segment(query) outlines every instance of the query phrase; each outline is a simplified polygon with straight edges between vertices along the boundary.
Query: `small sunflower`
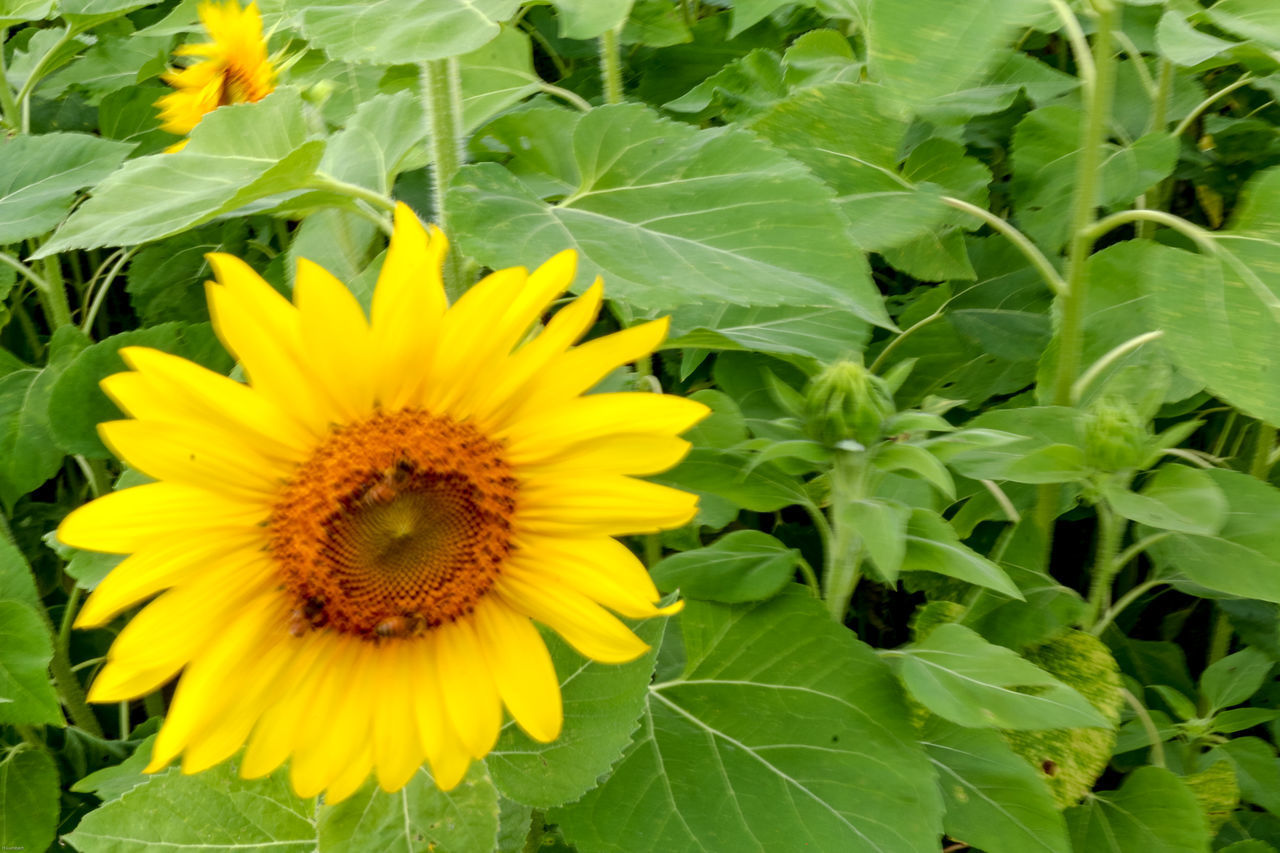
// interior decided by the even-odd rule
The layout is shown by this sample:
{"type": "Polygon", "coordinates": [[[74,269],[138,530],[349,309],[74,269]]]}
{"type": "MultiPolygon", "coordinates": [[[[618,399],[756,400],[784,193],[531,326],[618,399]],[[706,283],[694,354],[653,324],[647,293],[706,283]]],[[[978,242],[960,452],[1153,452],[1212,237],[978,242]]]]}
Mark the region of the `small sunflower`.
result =
{"type": "MultiPolygon", "coordinates": [[[[242,8],[237,0],[224,3],[208,2],[198,6],[199,18],[213,41],[180,46],[174,55],[200,57],[200,61],[184,68],[166,71],[161,78],[176,90],[158,99],[154,104],[160,109],[161,127],[165,130],[183,136],[188,135],[206,114],[224,105],[259,101],[273,91],[276,71],[267,53],[260,14],[255,2],[242,8]]],[[[186,144],[185,140],[170,147],[170,151],[178,150],[186,144]]]]}
{"type": "Polygon", "coordinates": [[[677,435],[707,414],[704,405],[680,397],[641,392],[584,394],[609,372],[654,350],[667,331],[662,319],[574,346],[596,318],[603,294],[600,281],[555,314],[535,337],[528,331],[575,277],[576,255],[566,250],[530,273],[521,267],[494,272],[448,307],[440,275],[447,240],[401,204],[368,319],[348,289],[319,266],[300,260],[292,305],[236,257],[212,254],[208,298],[217,334],[246,371],[247,385],[154,349],[121,350],[132,371],[109,376],[102,387],[133,418],[101,424],[101,437],[122,460],[157,481],[111,493],[76,510],[59,526],[58,537],[74,547],[130,555],[91,594],[75,624],[89,628],[160,592],[119,634],[89,693],[94,702],[117,702],[149,693],[183,671],[147,770],[162,769],[181,753],[184,772],[199,772],[245,748],[239,771],[252,779],[289,761],[293,788],[302,796],[348,797],[373,771],[385,791],[401,789],[426,759],[440,788],[449,789],[495,744],[505,709],[529,736],[544,743],[558,737],[563,719],[558,679],[534,621],[551,628],[587,658],[607,663],[633,660],[647,648],[610,610],[632,619],[655,616],[658,594],[643,566],[614,536],[678,527],[695,515],[696,497],[633,477],[667,470],[689,449],[677,435]]]}

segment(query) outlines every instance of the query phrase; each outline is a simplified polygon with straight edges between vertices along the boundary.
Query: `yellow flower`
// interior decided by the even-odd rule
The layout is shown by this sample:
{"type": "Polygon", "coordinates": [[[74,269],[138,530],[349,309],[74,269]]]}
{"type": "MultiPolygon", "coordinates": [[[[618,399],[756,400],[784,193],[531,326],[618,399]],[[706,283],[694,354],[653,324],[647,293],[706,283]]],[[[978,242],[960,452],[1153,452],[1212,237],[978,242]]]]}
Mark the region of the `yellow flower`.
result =
{"type": "MultiPolygon", "coordinates": [[[[198,14],[205,29],[212,38],[211,42],[184,45],[176,50],[176,55],[201,57],[200,61],[184,68],[167,71],[161,78],[176,89],[154,103],[160,109],[161,127],[166,131],[185,136],[198,124],[204,115],[223,105],[258,101],[273,91],[276,72],[268,56],[259,12],[255,2],[242,8],[237,0],[229,0],[225,3],[205,2],[198,7],[198,14]]],[[[178,150],[187,143],[184,139],[168,150],[178,150]]]]}
{"type": "Polygon", "coordinates": [[[73,547],[130,555],[91,594],[75,624],[91,627],[160,592],[120,633],[90,691],[92,701],[113,703],[149,693],[183,671],[147,770],[158,771],[182,753],[185,772],[198,772],[244,749],[241,775],[261,777],[289,760],[296,792],[340,801],[373,771],[388,792],[402,788],[426,759],[440,788],[449,789],[496,743],[504,704],[517,724],[539,742],[556,739],[562,724],[561,696],[550,656],[532,621],[548,626],[586,657],[607,663],[632,660],[647,648],[610,610],[632,619],[656,616],[658,596],[642,564],[614,536],[679,527],[695,514],[695,496],[632,477],[664,471],[685,455],[689,444],[676,436],[707,414],[704,405],[680,397],[641,392],[584,394],[609,372],[652,351],[666,335],[667,322],[655,321],[573,346],[594,322],[603,296],[599,280],[529,337],[529,330],[575,277],[576,255],[563,251],[531,273],[520,267],[494,272],[449,307],[439,276],[447,241],[401,204],[368,319],[347,288],[314,263],[299,261],[292,305],[236,257],[210,255],[218,283],[207,286],[215,329],[249,377],[246,385],[165,353],[138,347],[121,350],[132,371],[109,376],[102,387],[133,418],[101,424],[100,435],[119,457],[157,481],[111,493],[76,510],[59,526],[58,537],[73,547]]]}

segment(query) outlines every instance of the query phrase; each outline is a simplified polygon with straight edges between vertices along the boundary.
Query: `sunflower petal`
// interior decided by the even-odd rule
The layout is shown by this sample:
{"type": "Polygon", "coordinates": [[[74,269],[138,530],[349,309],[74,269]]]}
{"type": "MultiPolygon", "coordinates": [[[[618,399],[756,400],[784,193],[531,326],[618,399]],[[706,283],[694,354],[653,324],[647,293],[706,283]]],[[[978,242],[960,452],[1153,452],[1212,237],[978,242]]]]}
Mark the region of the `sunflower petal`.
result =
{"type": "Polygon", "coordinates": [[[621,663],[633,660],[648,650],[648,645],[641,640],[625,625],[589,598],[562,585],[549,584],[545,586],[534,585],[511,572],[498,578],[495,587],[509,606],[550,627],[587,658],[608,663],[621,663]]]}
{"type": "Polygon", "coordinates": [[[503,701],[517,723],[535,740],[548,743],[558,737],[563,721],[563,714],[559,680],[546,645],[527,617],[513,611],[502,602],[491,597],[479,602],[474,614],[479,641],[503,701]]]}
{"type": "Polygon", "coordinates": [[[482,758],[492,749],[501,726],[501,701],[471,619],[463,618],[440,628],[436,633],[437,664],[445,706],[449,722],[473,757],[482,758]]]}
{"type": "Polygon", "coordinates": [[[369,328],[362,309],[348,288],[321,267],[304,258],[298,261],[294,298],[301,317],[302,342],[306,355],[330,396],[334,398],[340,411],[347,420],[362,418],[371,413],[374,393],[369,358],[369,328]]]}
{"type": "Polygon", "coordinates": [[[210,492],[198,487],[170,482],[156,482],[112,492],[74,510],[59,525],[57,535],[61,542],[72,547],[121,554],[139,551],[163,536],[172,535],[182,537],[205,532],[226,532],[252,529],[266,519],[267,511],[263,503],[244,501],[210,492]]]}

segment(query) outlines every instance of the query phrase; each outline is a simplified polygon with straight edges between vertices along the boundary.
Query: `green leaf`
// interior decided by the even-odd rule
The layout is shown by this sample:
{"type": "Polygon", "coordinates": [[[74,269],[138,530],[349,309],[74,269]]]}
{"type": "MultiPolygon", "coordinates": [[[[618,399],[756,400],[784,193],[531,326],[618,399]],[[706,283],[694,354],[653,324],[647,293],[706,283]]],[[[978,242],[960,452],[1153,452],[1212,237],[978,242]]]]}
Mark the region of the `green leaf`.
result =
{"type": "Polygon", "coordinates": [[[1258,42],[1271,50],[1280,50],[1280,8],[1266,0],[1218,0],[1207,12],[1209,19],[1217,26],[1238,36],[1258,42]]]}
{"type": "Polygon", "coordinates": [[[873,651],[830,620],[821,604],[800,589],[762,604],[730,606],[690,601],[680,618],[682,634],[664,642],[659,670],[674,676],[651,686],[640,733],[624,759],[604,784],[574,804],[548,813],[578,849],[614,853],[656,853],[675,850],[769,851],[799,849],[908,853],[936,851],[942,810],[933,775],[911,729],[898,685],[873,651]]]}
{"type": "Polygon", "coordinates": [[[626,21],[634,0],[551,0],[558,12],[559,30],[560,38],[583,39],[594,38],[611,29],[619,27],[626,21]]]}
{"type": "Polygon", "coordinates": [[[581,252],[577,289],[585,287],[597,273],[603,276],[611,296],[652,311],[701,302],[840,307],[876,324],[890,325],[879,294],[871,284],[864,258],[844,235],[845,227],[830,191],[798,165],[744,131],[732,128],[700,130],[662,119],[640,104],[600,107],[583,116],[564,116],[573,126],[573,191],[555,204],[545,204],[521,178],[493,163],[464,167],[450,189],[451,215],[464,250],[493,268],[528,263],[570,246],[581,252]]]}
{"type": "Polygon", "coordinates": [[[1241,737],[1228,740],[1218,746],[1204,758],[1210,764],[1220,756],[1226,757],[1235,769],[1242,796],[1246,800],[1261,806],[1274,815],[1280,816],[1280,760],[1276,756],[1275,748],[1266,741],[1253,737],[1241,737]]]}
{"type": "Polygon", "coordinates": [[[1246,730],[1272,721],[1280,717],[1280,710],[1276,710],[1260,708],[1237,708],[1216,713],[1211,722],[1212,730],[1221,733],[1234,733],[1246,730]]]}
{"type": "Polygon", "coordinates": [[[825,363],[862,352],[872,328],[852,311],[830,308],[796,307],[785,306],[765,307],[705,303],[678,308],[671,314],[672,330],[662,349],[693,348],[763,352],[808,356],[825,363]]]}
{"type": "Polygon", "coordinates": [[[793,579],[800,557],[800,551],[788,547],[774,537],[757,530],[740,530],[725,535],[709,546],[668,556],[652,567],[653,580],[660,590],[671,591],[678,589],[683,597],[730,603],[764,600],[776,595],[793,579]]]}
{"type": "Polygon", "coordinates": [[[927,481],[946,497],[955,500],[955,484],[949,472],[940,460],[932,453],[922,446],[902,443],[888,443],[879,448],[873,458],[873,464],[882,471],[911,473],[927,481]]]}
{"type": "Polygon", "coordinates": [[[49,17],[52,13],[54,4],[53,0],[5,0],[0,9],[0,26],[7,27],[13,24],[28,21],[40,20],[49,17]]]}
{"type": "Polygon", "coordinates": [[[1224,260],[1161,246],[1151,246],[1144,265],[1133,271],[1150,295],[1154,321],[1165,334],[1162,342],[1179,369],[1246,414],[1273,424],[1280,424],[1280,383],[1276,383],[1273,368],[1280,360],[1280,290],[1276,284],[1280,261],[1280,169],[1272,168],[1254,177],[1245,187],[1231,228],[1213,234],[1214,243],[1226,254],[1224,260]]]}
{"type": "Polygon", "coordinates": [[[12,243],[43,235],[59,223],[69,210],[79,189],[95,185],[114,171],[134,146],[80,133],[51,133],[37,136],[20,135],[0,145],[0,244],[12,243]]]}
{"type": "Polygon", "coordinates": [[[1144,485],[1141,494],[1136,494],[1110,481],[1104,488],[1103,494],[1114,510],[1125,518],[1159,529],[1211,536],[1219,531],[1227,520],[1227,500],[1210,475],[1200,469],[1178,464],[1168,464],[1161,467],[1153,478],[1144,485]]]}
{"type": "Polygon", "coordinates": [[[1221,709],[1243,703],[1259,690],[1272,669],[1273,661],[1265,654],[1257,649],[1246,648],[1241,651],[1219,659],[1206,668],[1201,677],[1200,685],[1201,693],[1210,706],[1210,715],[1221,709]]]}
{"type": "Polygon", "coordinates": [[[965,840],[976,847],[994,851],[1047,851],[1051,853],[1071,853],[1066,825],[1043,781],[1023,758],[1013,752],[997,732],[964,728],[932,715],[926,723],[922,735],[922,742],[937,770],[946,807],[944,827],[948,835],[965,840]]]}
{"type": "Polygon", "coordinates": [[[291,792],[286,771],[280,771],[263,780],[243,780],[238,777],[236,764],[233,760],[196,775],[184,775],[175,767],[152,776],[145,782],[87,814],[65,840],[80,851],[160,850],[170,848],[193,847],[267,853],[311,853],[317,846],[314,800],[302,800],[291,792]]]}
{"type": "Polygon", "coordinates": [[[46,751],[19,746],[0,763],[0,849],[24,851],[43,851],[51,845],[55,838],[59,813],[59,779],[57,769],[51,756],[46,751]]]}
{"type": "Polygon", "coordinates": [[[411,0],[285,0],[284,11],[294,17],[307,40],[314,46],[322,48],[332,58],[351,62],[387,65],[435,60],[470,52],[493,40],[500,33],[498,23],[511,17],[521,4],[516,0],[411,0]]]}
{"type": "Polygon", "coordinates": [[[476,763],[457,787],[447,792],[441,791],[425,768],[420,768],[405,787],[394,793],[384,793],[371,778],[354,796],[334,806],[324,806],[319,811],[317,823],[319,849],[333,852],[391,850],[421,853],[439,850],[492,850],[498,831],[497,793],[482,764],[476,763]]]}
{"type": "MultiPolygon", "coordinates": [[[[207,322],[210,318],[203,284],[213,276],[205,256],[209,253],[221,251],[241,256],[246,255],[248,228],[243,220],[231,220],[221,225],[213,224],[179,234],[143,248],[134,255],[128,266],[125,285],[131,304],[145,327],[170,321],[207,322]]],[[[340,242],[340,235],[334,234],[329,245],[340,242]]],[[[307,231],[308,218],[299,228],[299,232],[307,231]]],[[[301,240],[300,234],[295,234],[293,246],[301,240]]]]}
{"type": "Polygon", "coordinates": [[[76,327],[68,325],[56,331],[50,343],[49,362],[43,370],[19,370],[0,378],[0,500],[10,507],[22,495],[38,487],[57,472],[64,457],[51,435],[52,426],[49,410],[52,388],[75,356],[87,343],[87,338],[76,327]]]}
{"type": "Polygon", "coordinates": [[[1225,526],[1214,536],[1175,532],[1152,546],[1151,552],[1162,565],[1171,566],[1196,583],[1209,589],[1249,598],[1280,603],[1280,540],[1274,534],[1280,527],[1280,490],[1247,475],[1232,471],[1216,469],[1205,472],[1226,497],[1228,507],[1225,526]]]}
{"type": "Polygon", "coordinates": [[[403,91],[392,94],[380,94],[361,104],[342,129],[329,140],[318,170],[332,177],[368,188],[385,195],[389,194],[397,176],[408,168],[416,168],[426,164],[426,155],[415,157],[414,150],[421,141],[425,115],[419,98],[412,92],[403,91]]]}
{"type": "Polygon", "coordinates": [[[658,482],[694,491],[708,493],[727,499],[742,508],[758,512],[772,512],[791,505],[809,503],[809,498],[798,479],[785,473],[775,465],[766,463],[747,470],[750,460],[745,455],[728,451],[696,448],[677,467],[652,479],[658,482]]]}
{"type": "Polygon", "coordinates": [[[1159,22],[1156,33],[1157,44],[1162,55],[1176,64],[1186,67],[1194,66],[1220,55],[1238,46],[1237,42],[1230,41],[1196,30],[1188,21],[1183,13],[1171,9],[1163,14],[1159,22]]]}
{"type": "Polygon", "coordinates": [[[294,89],[281,88],[259,102],[222,107],[207,115],[191,134],[191,141],[182,151],[136,158],[97,185],[92,195],[33,257],[44,257],[71,249],[137,244],[173,235],[266,197],[303,188],[314,173],[324,153],[324,140],[309,140],[301,99],[294,89]]]}
{"type": "Polygon", "coordinates": [[[949,523],[935,512],[915,507],[908,524],[906,552],[901,567],[903,571],[928,571],[956,578],[976,585],[990,588],[1016,599],[1023,599],[1022,593],[999,566],[963,544],[949,523]]]}
{"type": "Polygon", "coordinates": [[[33,608],[22,601],[6,599],[0,601],[0,723],[63,726],[64,722],[56,695],[50,683],[48,669],[53,651],[48,627],[33,608]]]}
{"type": "Polygon", "coordinates": [[[497,788],[506,796],[541,809],[574,800],[598,784],[620,758],[637,726],[667,620],[657,617],[638,624],[637,635],[654,648],[636,660],[623,665],[603,664],[587,661],[551,632],[543,632],[560,678],[564,709],[564,726],[560,737],[548,744],[534,742],[510,722],[505,725],[495,748],[485,760],[497,788]]]}
{"type": "Polygon", "coordinates": [[[48,398],[48,406],[53,438],[64,452],[96,458],[110,458],[111,454],[97,435],[97,423],[123,418],[120,411],[97,385],[105,377],[128,369],[118,353],[121,348],[129,346],[146,346],[190,358],[222,372],[230,368],[230,359],[212,341],[211,328],[206,324],[185,326],[177,323],[168,323],[113,335],[84,349],[58,377],[48,398]]]}
{"type": "Polygon", "coordinates": [[[532,46],[529,36],[516,27],[504,26],[498,36],[487,44],[458,59],[462,104],[463,124],[466,129],[477,128],[489,119],[515,105],[540,89],[543,83],[534,68],[532,46]]]}
{"type": "Polygon", "coordinates": [[[924,641],[901,651],[901,677],[913,696],[935,714],[965,727],[1029,730],[1086,727],[1111,727],[1105,718],[1081,695],[1010,649],[989,643],[970,628],[949,622],[932,631],[924,641]],[[1039,688],[1034,692],[1024,692],[1012,688],[1039,688]]]}
{"type": "Polygon", "coordinates": [[[13,600],[21,602],[33,609],[43,607],[30,566],[21,551],[5,537],[0,537],[0,600],[13,600]]]}
{"type": "Polygon", "coordinates": [[[1129,853],[1140,850],[1144,853],[1205,853],[1209,840],[1204,817],[1193,793],[1182,780],[1163,768],[1144,766],[1132,772],[1118,791],[1102,793],[1065,812],[1074,850],[1092,853],[1129,853]]]}
{"type": "Polygon", "coordinates": [[[912,513],[911,508],[901,502],[889,499],[845,501],[835,508],[838,521],[856,532],[865,546],[881,582],[891,584],[896,582],[905,560],[907,549],[907,526],[912,513]]]}
{"type": "Polygon", "coordinates": [[[915,0],[909,3],[871,2],[867,24],[868,68],[871,78],[890,88],[895,102],[908,112],[929,100],[961,89],[980,78],[1002,54],[1000,48],[1013,41],[1021,27],[1043,12],[1048,5],[1040,0],[915,0]]]}

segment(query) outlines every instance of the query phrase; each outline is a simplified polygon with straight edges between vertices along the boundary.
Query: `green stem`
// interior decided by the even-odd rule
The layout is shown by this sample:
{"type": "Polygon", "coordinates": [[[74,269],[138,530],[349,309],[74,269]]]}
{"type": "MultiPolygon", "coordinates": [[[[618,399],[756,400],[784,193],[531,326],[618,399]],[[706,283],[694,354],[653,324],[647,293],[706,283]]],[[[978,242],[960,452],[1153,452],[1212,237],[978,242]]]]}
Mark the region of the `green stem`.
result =
{"type": "Polygon", "coordinates": [[[3,115],[4,123],[7,127],[15,131],[19,130],[21,123],[21,112],[12,90],[7,83],[6,68],[4,56],[4,45],[7,28],[0,26],[0,115],[3,115]]]}
{"type": "Polygon", "coordinates": [[[70,637],[75,614],[84,591],[77,585],[72,588],[65,606],[58,632],[57,641],[58,645],[65,649],[69,649],[70,637]]]}
{"type": "Polygon", "coordinates": [[[1087,284],[1087,263],[1093,244],[1090,230],[1096,219],[1102,151],[1106,138],[1114,88],[1115,60],[1112,47],[1112,32],[1115,22],[1115,11],[1110,0],[1093,0],[1097,18],[1093,49],[1094,81],[1088,96],[1078,159],[1072,208],[1065,293],[1059,298],[1058,358],[1052,389],[1052,399],[1055,405],[1071,405],[1071,389],[1079,371],[1083,345],[1083,326],[1087,284]]]}
{"type": "MultiPolygon", "coordinates": [[[[1144,582],[1132,588],[1102,615],[1088,631],[1096,636],[1100,636],[1111,623],[1126,609],[1143,595],[1152,589],[1167,582],[1159,579],[1153,579],[1144,582]]],[[[1116,565],[1123,565],[1118,559],[1116,565]]]]}
{"type": "Polygon", "coordinates": [[[15,724],[14,728],[25,743],[32,748],[41,751],[48,752],[48,746],[40,737],[35,728],[29,725],[15,724]]]}
{"type": "Polygon", "coordinates": [[[591,104],[576,93],[562,87],[552,84],[543,82],[538,84],[538,88],[544,93],[563,100],[582,112],[588,112],[593,108],[591,104]]]}
{"type": "Polygon", "coordinates": [[[437,224],[454,245],[446,257],[443,274],[445,289],[451,301],[457,299],[464,290],[464,258],[457,249],[447,207],[447,190],[460,169],[465,159],[461,102],[460,78],[457,59],[451,58],[429,61],[421,64],[421,79],[426,105],[428,139],[433,167],[437,224]]]}
{"type": "Polygon", "coordinates": [[[949,206],[975,216],[1006,238],[1025,256],[1056,296],[1066,292],[1067,286],[1061,275],[1051,262],[1025,234],[1002,218],[983,208],[953,197],[943,197],[942,202],[949,206]]]}
{"type": "Polygon", "coordinates": [[[1126,689],[1122,689],[1122,693],[1125,699],[1141,722],[1152,743],[1151,765],[1162,768],[1166,766],[1163,746],[1156,726],[1148,711],[1138,698],[1126,689]]]}
{"type": "Polygon", "coordinates": [[[1090,625],[1096,623],[1104,612],[1109,608],[1112,582],[1119,568],[1116,558],[1123,537],[1125,525],[1106,501],[1097,503],[1098,522],[1097,547],[1088,598],[1088,610],[1084,625],[1090,625]]]}
{"type": "Polygon", "coordinates": [[[70,321],[70,310],[65,293],[62,289],[59,275],[57,286],[47,278],[36,273],[32,268],[6,253],[0,252],[0,262],[11,267],[21,274],[36,288],[47,319],[53,329],[70,321]]]}
{"type": "Polygon", "coordinates": [[[366,202],[378,209],[388,213],[394,212],[395,206],[394,200],[378,192],[359,185],[343,181],[321,173],[317,173],[307,180],[307,186],[312,189],[331,192],[366,202]]]}
{"type": "Polygon", "coordinates": [[[163,717],[165,714],[165,707],[162,695],[157,691],[145,695],[143,700],[144,702],[144,707],[148,717],[163,717]]]}
{"type": "Polygon", "coordinates": [[[867,497],[869,465],[866,451],[838,451],[831,473],[830,538],[826,543],[824,575],[826,604],[832,619],[842,625],[861,575],[861,566],[864,548],[861,537],[843,518],[841,507],[848,502],[867,497]]]}
{"type": "Polygon", "coordinates": [[[1226,656],[1230,649],[1230,645],[1234,632],[1233,626],[1225,611],[1217,609],[1214,622],[1206,662],[1206,666],[1210,665],[1226,656]]]}
{"type": "Polygon", "coordinates": [[[56,257],[43,259],[44,278],[47,283],[47,289],[40,290],[42,303],[51,331],[72,323],[69,305],[59,263],[56,257]]]}
{"type": "Polygon", "coordinates": [[[903,331],[885,346],[867,369],[869,373],[877,374],[884,363],[888,355],[913,333],[944,316],[942,310],[938,310],[923,318],[903,331]]]}
{"type": "Polygon", "coordinates": [[[802,557],[798,557],[798,562],[799,568],[804,578],[806,584],[815,598],[821,598],[821,586],[817,576],[811,564],[802,557]]]}
{"type": "Polygon", "coordinates": [[[1186,116],[1182,119],[1172,132],[1173,137],[1178,137],[1185,133],[1198,118],[1211,106],[1220,99],[1257,79],[1248,74],[1246,74],[1222,89],[1208,96],[1201,102],[1186,116]]]}
{"type": "MultiPolygon", "coordinates": [[[[1152,115],[1149,130],[1157,133],[1164,132],[1168,121],[1167,113],[1170,96],[1172,89],[1174,66],[1172,62],[1162,57],[1159,62],[1159,76],[1152,107],[1152,115]]],[[[1157,183],[1148,196],[1149,201],[1144,206],[1162,210],[1166,208],[1171,192],[1173,178],[1167,178],[1157,183]]],[[[1144,239],[1150,239],[1154,234],[1155,227],[1153,223],[1143,222],[1138,225],[1137,236],[1144,239]]]]}
{"type": "Polygon", "coordinates": [[[599,38],[600,54],[600,64],[604,96],[606,104],[618,104],[624,101],[619,40],[620,29],[611,29],[605,31],[599,38]]]}
{"type": "Polygon", "coordinates": [[[1265,482],[1269,479],[1272,452],[1276,444],[1277,428],[1259,421],[1258,432],[1255,439],[1255,448],[1250,470],[1253,476],[1265,482]]]}
{"type": "Polygon", "coordinates": [[[20,121],[22,134],[30,133],[30,118],[29,99],[34,89],[43,78],[46,66],[65,44],[76,36],[72,26],[68,24],[66,29],[61,36],[36,63],[18,93],[16,100],[21,106],[21,114],[20,121]]]}
{"type": "MultiPolygon", "coordinates": [[[[60,631],[56,636],[50,668],[53,676],[55,687],[74,724],[85,731],[102,738],[103,732],[97,719],[88,705],[83,689],[71,668],[67,645],[63,643],[60,631]]],[[[45,619],[52,635],[54,629],[46,614],[45,619]]]]}

